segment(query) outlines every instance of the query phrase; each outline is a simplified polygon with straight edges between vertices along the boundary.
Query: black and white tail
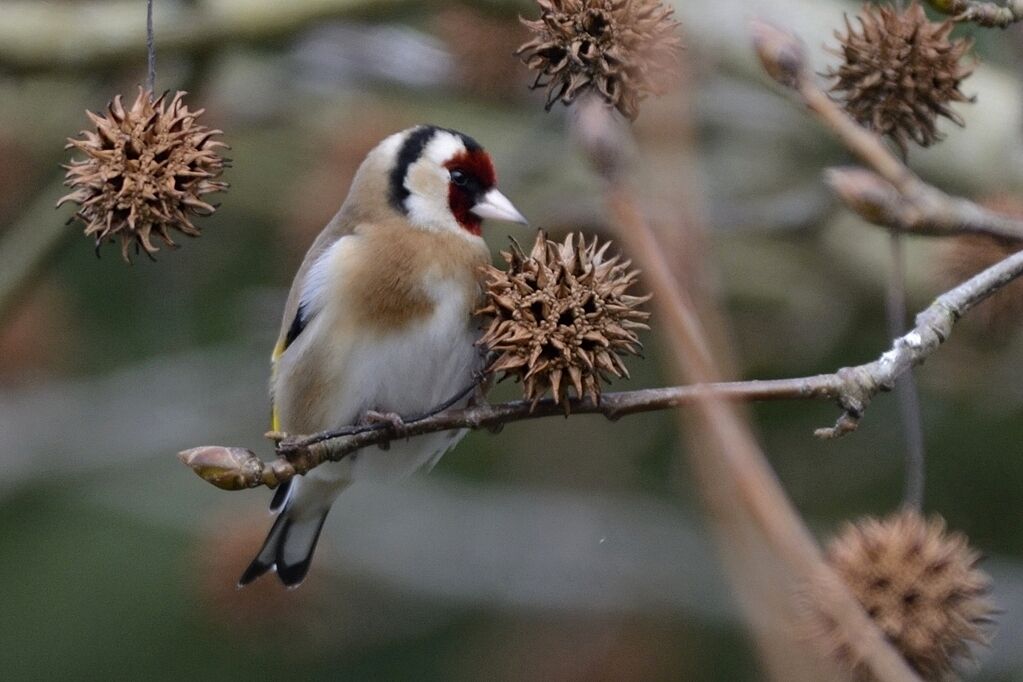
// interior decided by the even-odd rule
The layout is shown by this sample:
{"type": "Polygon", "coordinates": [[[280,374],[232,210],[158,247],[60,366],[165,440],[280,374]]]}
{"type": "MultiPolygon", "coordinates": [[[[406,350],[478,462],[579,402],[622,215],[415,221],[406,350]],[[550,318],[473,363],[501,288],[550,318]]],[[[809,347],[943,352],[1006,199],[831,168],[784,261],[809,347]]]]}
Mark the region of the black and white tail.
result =
{"type": "Polygon", "coordinates": [[[280,511],[260,550],[239,579],[238,586],[243,587],[274,568],[279,579],[286,587],[297,587],[304,579],[309,569],[321,530],[334,496],[330,496],[325,504],[310,504],[309,495],[297,496],[293,479],[276,492],[271,503],[271,511],[280,511]]]}

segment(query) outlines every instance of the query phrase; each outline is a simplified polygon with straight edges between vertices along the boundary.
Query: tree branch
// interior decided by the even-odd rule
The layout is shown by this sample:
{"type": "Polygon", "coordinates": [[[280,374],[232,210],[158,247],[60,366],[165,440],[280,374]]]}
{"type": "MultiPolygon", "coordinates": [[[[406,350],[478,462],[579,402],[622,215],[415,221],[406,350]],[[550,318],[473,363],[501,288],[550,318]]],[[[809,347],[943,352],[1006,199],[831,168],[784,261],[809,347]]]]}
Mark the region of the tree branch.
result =
{"type": "MultiPolygon", "coordinates": [[[[393,424],[378,422],[301,436],[282,437],[277,446],[278,460],[271,463],[263,462],[248,450],[218,446],[203,446],[180,452],[178,457],[202,478],[223,489],[238,490],[262,486],[273,488],[296,475],[301,475],[327,461],[338,461],[364,447],[385,444],[397,436],[393,424]]],[[[739,382],[657,388],[604,394],[598,405],[587,399],[569,398],[571,414],[601,414],[613,420],[632,414],[675,408],[691,404],[701,395],[711,395],[738,401],[814,398],[837,398],[838,392],[826,380],[834,374],[803,379],[739,382]]],[[[511,422],[565,415],[565,407],[548,398],[540,401],[533,407],[531,401],[522,400],[457,409],[444,409],[417,419],[404,421],[400,437],[411,437],[445,430],[494,428],[511,422]]]]}
{"type": "MultiPolygon", "coordinates": [[[[890,349],[873,362],[838,370],[834,373],[798,378],[761,381],[729,382],[658,388],[605,394],[598,405],[587,399],[573,399],[568,404],[574,414],[601,414],[611,419],[639,413],[676,408],[714,397],[737,402],[818,399],[836,400],[844,411],[834,426],[816,430],[815,436],[832,439],[855,430],[871,400],[880,392],[891,390],[897,378],[925,360],[949,337],[955,323],[974,306],[1023,274],[1023,252],[1018,252],[942,295],[916,317],[915,328],[895,340],[890,349]]],[[[396,437],[412,437],[433,432],[458,429],[492,429],[511,422],[564,415],[564,409],[549,399],[542,400],[532,409],[528,400],[439,411],[405,423],[399,435],[391,424],[375,423],[305,436],[284,437],[277,445],[278,460],[264,463],[249,450],[207,445],[180,452],[178,457],[204,479],[224,489],[237,490],[261,486],[274,487],[325,462],[340,460],[359,449],[386,443],[396,437]]]]}
{"type": "Polygon", "coordinates": [[[951,196],[925,182],[897,157],[878,135],[860,125],[815,83],[801,41],[788,32],[760,22],[755,27],[757,51],[765,68],[772,77],[791,91],[849,150],[872,170],[853,168],[830,169],[826,178],[841,200],[852,210],[871,223],[919,235],[946,236],[967,233],[982,234],[1023,241],[1023,220],[996,213],[965,199],[951,196]]]}
{"type": "MultiPolygon", "coordinates": [[[[814,377],[758,382],[710,383],[605,395],[600,404],[574,399],[568,406],[578,414],[597,413],[613,418],[646,411],[667,409],[719,397],[730,400],[836,399],[844,411],[833,427],[818,429],[814,434],[822,438],[838,437],[856,429],[872,397],[893,387],[896,379],[929,356],[947,339],[956,321],[967,311],[1023,273],[1023,252],[1018,252],[944,294],[917,316],[915,329],[894,340],[891,349],[873,362],[814,377]]],[[[852,204],[881,224],[899,226],[898,219],[933,230],[984,232],[998,223],[1015,236],[1023,235],[1023,224],[991,213],[965,200],[949,197],[926,185],[887,149],[879,137],[855,123],[810,79],[801,43],[791,35],[762,23],[755,26],[755,44],[767,71],[779,82],[797,91],[806,105],[824,121],[856,155],[873,167],[877,174],[862,170],[831,171],[832,185],[847,190],[855,179],[859,191],[846,191],[852,204]]],[[[261,486],[274,487],[327,461],[338,461],[362,447],[384,444],[398,435],[408,437],[444,430],[494,428],[509,422],[563,414],[562,409],[547,399],[532,408],[525,401],[455,410],[447,409],[407,422],[399,435],[388,425],[378,423],[307,436],[285,437],[277,443],[278,460],[266,464],[246,449],[206,446],[179,452],[180,459],[210,483],[232,490],[261,486]]],[[[674,337],[686,339],[698,381],[712,374],[711,361],[702,338],[691,337],[696,324],[686,319],[691,309],[679,298],[674,307],[682,312],[669,317],[674,337]]],[[[593,127],[595,137],[584,142],[595,166],[606,165],[605,174],[611,178],[623,152],[600,126],[593,127]]],[[[619,220],[627,221],[632,213],[611,188],[609,200],[619,220]]],[[[587,136],[585,122],[580,127],[587,136]]]]}
{"type": "Polygon", "coordinates": [[[1023,20],[1023,0],[1008,0],[1004,6],[999,6],[988,0],[927,0],[934,9],[951,16],[955,22],[974,22],[983,27],[1006,28],[1015,23],[1023,20]]]}
{"type": "Polygon", "coordinates": [[[841,169],[829,171],[828,182],[847,206],[872,223],[922,235],[943,236],[967,233],[977,233],[1013,239],[1023,239],[1023,221],[993,212],[965,199],[951,196],[925,182],[914,173],[886,146],[880,137],[857,123],[809,77],[802,77],[796,90],[806,107],[839,138],[847,148],[875,171],[841,169]]]}
{"type": "Polygon", "coordinates": [[[933,236],[953,236],[967,233],[987,235],[1005,239],[1023,240],[1023,220],[994,212],[966,199],[951,196],[919,180],[910,191],[902,193],[882,176],[872,171],[855,167],[843,167],[826,170],[825,180],[848,208],[870,223],[918,235],[933,236]]]}

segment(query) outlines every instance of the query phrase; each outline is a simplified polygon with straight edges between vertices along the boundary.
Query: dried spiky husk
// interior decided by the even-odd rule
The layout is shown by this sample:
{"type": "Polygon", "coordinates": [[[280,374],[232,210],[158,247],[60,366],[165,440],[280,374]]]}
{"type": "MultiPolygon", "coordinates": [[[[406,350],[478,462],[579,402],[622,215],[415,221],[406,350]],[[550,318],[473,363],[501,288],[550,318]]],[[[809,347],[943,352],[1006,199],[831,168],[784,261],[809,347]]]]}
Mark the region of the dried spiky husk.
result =
{"type": "Polygon", "coordinates": [[[944,117],[962,126],[965,120],[951,108],[952,103],[973,101],[960,90],[961,82],[972,73],[972,67],[961,63],[973,44],[969,39],[950,40],[953,21],[930,22],[918,1],[914,0],[903,12],[889,6],[865,5],[857,17],[858,31],[846,16],[846,33],[834,33],[841,45],[834,52],[843,58],[843,63],[826,74],[837,79],[832,89],[844,103],[846,109],[859,123],[889,138],[905,153],[911,140],[924,148],[942,139],[937,127],[937,118],[944,117]]]}
{"type": "Polygon", "coordinates": [[[488,371],[522,380],[525,398],[535,403],[548,393],[568,411],[570,390],[579,398],[586,396],[598,403],[602,382],[629,375],[621,356],[638,353],[641,346],[636,331],[647,328],[648,313],[637,308],[651,297],[626,294],[638,278],[639,272],[630,268],[632,261],[607,256],[610,242],[599,245],[595,238],[587,244],[583,235],[569,234],[561,244],[547,239],[541,230],[527,255],[513,239],[511,251],[502,252],[508,270],[485,267],[486,304],[476,314],[493,316],[479,344],[497,355],[488,371]]]}
{"type": "MultiPolygon", "coordinates": [[[[940,261],[942,286],[947,289],[958,285],[975,275],[1023,249],[1023,242],[1015,240],[979,234],[965,234],[949,238],[942,243],[942,257],[940,261]]],[[[986,340],[1005,341],[1023,325],[1023,279],[1016,279],[977,305],[969,314],[964,322],[983,332],[986,340]]],[[[1023,218],[1023,201],[1009,195],[986,197],[980,203],[990,210],[1017,218],[1023,218]]]]}
{"type": "Polygon", "coordinates": [[[558,100],[570,105],[580,93],[593,89],[632,121],[639,115],[639,103],[649,94],[664,94],[676,78],[681,42],[673,10],[657,0],[537,0],[541,11],[539,20],[521,20],[536,35],[531,41],[521,46],[517,52],[529,68],[537,72],[532,88],[547,87],[547,110],[558,100]]]}
{"type": "Polygon", "coordinates": [[[119,95],[114,98],[103,115],[86,112],[96,128],[69,140],[67,147],[83,153],[85,158],[73,160],[66,167],[66,185],[73,189],[57,203],[73,202],[80,205],[74,216],[85,224],[85,234],[95,240],[97,250],[104,242],[120,239],[122,255],[128,261],[132,244],[150,254],[158,250],[152,240],[156,235],[168,246],[176,246],[169,233],[174,230],[195,238],[201,232],[192,222],[192,216],[209,216],[216,208],[203,199],[205,195],[226,189],[228,185],[218,180],[226,164],[219,151],[227,146],[214,138],[223,133],[198,124],[197,120],[204,110],[190,111],[183,100],[185,92],[178,92],[168,101],[166,92],[158,98],[141,88],[131,108],[125,108],[119,95]]]}
{"type": "MultiPolygon", "coordinates": [[[[987,645],[994,608],[988,597],[991,579],[977,567],[980,557],[962,533],[949,533],[941,517],[923,518],[917,511],[905,510],[884,519],[868,518],[849,524],[829,543],[826,559],[893,646],[902,653],[908,664],[926,680],[943,680],[953,673],[958,664],[970,659],[972,644],[987,645]]],[[[846,662],[855,669],[856,634],[826,629],[818,635],[825,639],[825,647],[840,656],[851,656],[846,662]]]]}

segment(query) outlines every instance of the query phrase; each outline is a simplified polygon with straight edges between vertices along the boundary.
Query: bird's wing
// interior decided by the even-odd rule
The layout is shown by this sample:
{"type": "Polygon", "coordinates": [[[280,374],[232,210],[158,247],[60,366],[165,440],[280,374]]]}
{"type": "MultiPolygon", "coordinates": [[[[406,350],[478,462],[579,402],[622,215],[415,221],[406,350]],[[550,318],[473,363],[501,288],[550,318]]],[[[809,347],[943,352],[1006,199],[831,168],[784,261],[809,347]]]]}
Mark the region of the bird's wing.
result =
{"type": "MultiPolygon", "coordinates": [[[[354,231],[356,223],[345,218],[343,210],[335,216],[319,234],[307,252],[293,280],[285,306],[279,336],[272,352],[271,387],[273,383],[273,373],[276,369],[277,360],[298,336],[308,323],[314,310],[302,300],[312,268],[321,255],[340,240],[354,231]]],[[[271,392],[271,429],[277,431],[281,428],[271,392]]]]}

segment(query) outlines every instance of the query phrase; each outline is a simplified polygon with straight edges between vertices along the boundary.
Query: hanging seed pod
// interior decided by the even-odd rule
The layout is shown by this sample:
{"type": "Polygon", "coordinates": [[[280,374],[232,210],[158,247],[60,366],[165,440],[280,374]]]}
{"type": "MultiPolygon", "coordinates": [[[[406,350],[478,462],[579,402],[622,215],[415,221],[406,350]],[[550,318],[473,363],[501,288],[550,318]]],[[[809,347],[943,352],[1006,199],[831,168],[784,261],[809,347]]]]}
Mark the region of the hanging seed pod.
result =
{"type": "Polygon", "coordinates": [[[846,17],[846,33],[834,33],[840,44],[833,52],[844,59],[842,64],[825,74],[836,79],[832,89],[844,103],[846,109],[860,124],[888,137],[905,153],[910,140],[926,148],[943,138],[937,129],[937,118],[944,117],[962,126],[965,120],[950,107],[953,103],[974,101],[960,91],[961,82],[972,73],[972,67],[962,65],[962,60],[973,44],[969,39],[950,40],[953,22],[930,22],[918,1],[914,0],[904,11],[888,6],[865,5],[857,17],[858,31],[846,17]]]}
{"type": "Polygon", "coordinates": [[[175,230],[192,237],[200,236],[200,230],[192,223],[192,216],[210,216],[217,208],[205,200],[205,195],[227,189],[227,184],[219,180],[226,162],[218,153],[227,145],[213,138],[223,133],[200,125],[197,121],[203,110],[190,111],[183,100],[185,92],[177,92],[168,102],[166,93],[155,100],[151,93],[139,88],[138,96],[130,108],[125,108],[118,94],[103,115],[86,112],[96,128],[69,140],[67,147],[85,155],[66,166],[66,184],[73,190],[59,200],[58,206],[70,201],[79,205],[74,217],[85,224],[85,235],[94,239],[97,249],[107,241],[120,240],[122,256],[129,262],[131,246],[140,247],[150,255],[159,249],[153,243],[154,234],[168,246],[175,246],[170,233],[175,230]]]}
{"type": "Polygon", "coordinates": [[[657,0],[537,0],[542,12],[538,20],[521,20],[536,35],[531,41],[521,46],[517,52],[528,67],[537,72],[532,88],[547,87],[547,110],[560,100],[568,106],[582,92],[592,89],[632,121],[637,118],[641,100],[651,94],[660,95],[666,92],[676,77],[681,43],[673,10],[657,0]]]}
{"type": "MultiPolygon", "coordinates": [[[[900,651],[911,667],[927,680],[943,680],[953,673],[957,664],[969,659],[971,644],[987,644],[994,608],[988,597],[991,585],[990,578],[976,566],[981,557],[962,534],[948,532],[940,516],[925,520],[917,511],[905,510],[884,519],[868,518],[847,526],[828,545],[827,560],[893,646],[900,651]]],[[[820,633],[831,651],[848,654],[851,650],[842,633],[824,630],[820,633]]],[[[846,660],[854,668],[858,661],[846,660]]]]}

